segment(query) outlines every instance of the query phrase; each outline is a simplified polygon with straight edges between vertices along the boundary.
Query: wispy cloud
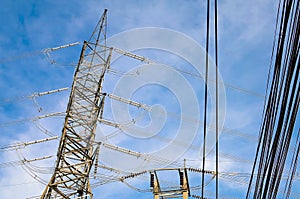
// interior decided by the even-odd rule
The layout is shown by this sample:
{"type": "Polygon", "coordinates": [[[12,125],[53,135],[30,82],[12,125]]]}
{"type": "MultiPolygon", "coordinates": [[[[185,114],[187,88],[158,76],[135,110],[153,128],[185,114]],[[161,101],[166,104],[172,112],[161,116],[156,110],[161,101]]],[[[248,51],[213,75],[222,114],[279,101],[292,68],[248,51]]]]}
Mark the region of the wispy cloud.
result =
{"type": "MultiPolygon", "coordinates": [[[[63,2],[59,1],[43,2],[14,2],[6,0],[0,8],[3,17],[0,20],[0,49],[1,57],[15,56],[21,53],[83,40],[88,38],[101,14],[104,8],[108,8],[108,36],[133,28],[150,27],[162,27],[176,30],[184,33],[203,45],[205,40],[205,3],[201,1],[157,1],[141,1],[135,0],[123,1],[111,0],[95,1],[91,0],[63,2]]],[[[273,36],[273,29],[276,6],[275,2],[270,0],[240,1],[222,0],[219,4],[219,40],[220,70],[225,82],[262,92],[266,73],[273,36]]],[[[24,59],[15,60],[11,62],[0,63],[0,80],[1,98],[8,98],[38,91],[44,91],[69,86],[72,82],[74,68],[53,67],[41,54],[24,59]]],[[[227,118],[224,126],[256,135],[254,131],[258,129],[261,107],[261,100],[247,94],[242,96],[231,91],[227,93],[228,97],[227,118]]],[[[35,181],[19,167],[15,168],[11,167],[1,171],[1,185],[16,184],[0,190],[3,198],[11,198],[13,192],[15,198],[22,198],[40,194],[45,185],[33,184],[15,185],[24,182],[30,182],[35,181]]],[[[238,139],[238,144],[234,144],[237,138],[223,135],[221,137],[221,153],[229,153],[233,156],[251,160],[255,144],[238,139]],[[240,147],[237,152],[236,146],[240,147]]],[[[37,128],[27,124],[23,126],[13,126],[2,131],[15,136],[2,135],[3,143],[21,142],[44,137],[37,128]]],[[[31,101],[17,105],[0,107],[0,113],[1,123],[14,118],[18,119],[39,114],[31,101]]],[[[116,183],[97,188],[96,193],[113,198],[123,198],[127,196],[138,198],[152,198],[151,192],[144,196],[129,190],[127,186],[116,183]],[[119,191],[123,193],[120,197],[119,191]]],[[[68,94],[64,94],[38,100],[45,112],[65,111],[68,94]]],[[[147,94],[151,93],[151,89],[144,88],[135,94],[133,99],[144,102],[152,102],[166,99],[171,100],[170,96],[159,90],[153,90],[158,98],[147,94]]],[[[221,171],[232,171],[245,172],[249,171],[250,165],[236,164],[232,158],[222,156],[221,171]]],[[[52,144],[39,146],[27,151],[25,155],[29,158],[39,155],[56,154],[57,142],[52,144]]],[[[48,120],[41,123],[47,128],[60,134],[62,125],[60,120],[48,120]]],[[[61,52],[68,57],[67,61],[76,62],[78,58],[80,49],[61,52]]],[[[228,187],[224,180],[222,187],[222,195],[233,194],[237,184],[231,182],[228,187]]],[[[158,141],[162,147],[165,142],[156,136],[149,144],[149,150],[154,149],[158,141]]],[[[3,162],[12,161],[17,159],[14,153],[1,154],[3,162]]],[[[192,149],[185,154],[188,159],[199,159],[199,152],[192,149]]],[[[128,137],[119,135],[113,140],[115,144],[126,143],[128,137]]],[[[160,60],[166,60],[168,65],[173,61],[172,57],[162,53],[160,60]]],[[[200,129],[194,144],[200,147],[202,136],[200,129]]],[[[103,158],[114,158],[115,153],[103,153],[103,158]]],[[[110,87],[118,77],[107,79],[110,87]]],[[[129,160],[125,155],[117,161],[123,163],[129,160]]],[[[141,149],[146,141],[134,144],[141,149]]],[[[206,168],[214,168],[213,163],[208,163],[206,168]]],[[[199,166],[200,162],[190,163],[193,166],[199,166]]],[[[173,101],[167,108],[178,104],[173,101]]],[[[202,81],[197,79],[189,82],[196,83],[202,81]]],[[[162,135],[170,138],[172,133],[162,135]]],[[[52,165],[51,161],[44,163],[48,166],[52,165]]],[[[202,108],[203,99],[198,99],[202,108]]],[[[185,62],[179,61],[179,67],[185,69],[180,64],[185,62]]],[[[197,92],[203,91],[199,87],[197,92]]],[[[177,160],[182,163],[181,157],[177,160]]],[[[143,182],[148,180],[147,175],[143,182]]],[[[169,130],[174,130],[170,125],[169,130]]],[[[171,38],[163,38],[167,41],[171,38]]],[[[120,69],[129,69],[125,67],[120,69]]]]}

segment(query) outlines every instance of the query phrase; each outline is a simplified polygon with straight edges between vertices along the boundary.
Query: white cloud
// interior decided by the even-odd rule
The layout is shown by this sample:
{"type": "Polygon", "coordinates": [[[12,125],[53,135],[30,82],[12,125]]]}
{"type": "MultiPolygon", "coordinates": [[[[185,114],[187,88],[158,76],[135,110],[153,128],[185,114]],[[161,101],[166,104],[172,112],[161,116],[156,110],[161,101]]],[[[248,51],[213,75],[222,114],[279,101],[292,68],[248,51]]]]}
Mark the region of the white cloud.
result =
{"type": "MultiPolygon", "coordinates": [[[[183,32],[203,44],[205,39],[205,4],[201,1],[119,1],[113,0],[111,1],[72,1],[72,3],[64,3],[57,1],[50,3],[39,3],[31,8],[26,7],[20,8],[15,12],[7,13],[11,25],[6,33],[1,33],[0,41],[2,45],[5,37],[13,42],[17,37],[19,42],[13,46],[14,42],[5,45],[0,50],[3,55],[6,51],[34,50],[87,39],[105,7],[109,9],[108,22],[109,35],[129,29],[150,26],[155,26],[174,29],[183,32]],[[16,31],[16,19],[17,11],[24,15],[25,28],[22,33],[16,31]],[[21,38],[29,40],[28,46],[21,43],[21,38]],[[37,13],[31,17],[33,10],[37,13]]],[[[273,36],[273,28],[275,13],[274,2],[270,0],[258,1],[235,1],[226,0],[220,1],[219,14],[220,64],[225,81],[237,85],[249,85],[252,79],[255,84],[254,89],[265,82],[254,80],[264,78],[265,74],[261,72],[264,65],[256,60],[256,49],[260,47],[265,49],[260,56],[267,58],[273,36]]],[[[60,69],[56,70],[49,66],[45,60],[28,62],[21,61],[17,63],[4,63],[8,69],[1,68],[1,78],[4,70],[11,80],[6,82],[1,80],[1,86],[2,93],[6,92],[5,96],[17,96],[21,92],[44,90],[50,87],[70,86],[73,71],[68,69],[64,70],[60,69]]],[[[256,108],[257,103],[250,103],[246,100],[240,100],[238,104],[233,101],[238,100],[231,96],[232,100],[228,107],[226,126],[232,128],[238,128],[242,130],[256,129],[259,112],[261,107],[256,108]]],[[[27,184],[20,186],[12,186],[6,189],[1,189],[0,191],[5,199],[11,198],[11,193],[17,194],[14,198],[22,198],[40,194],[44,186],[39,184],[27,184]]],[[[12,167],[2,171],[1,184],[15,184],[35,181],[20,168],[12,167]]],[[[139,197],[134,193],[117,183],[97,188],[96,193],[112,198],[122,198],[126,196],[139,197]]],[[[245,152],[253,150],[253,143],[247,143],[237,153],[231,139],[223,134],[221,140],[224,144],[221,148],[222,152],[227,152],[246,159],[251,159],[251,154],[245,152]]],[[[37,134],[37,128],[23,129],[12,127],[10,131],[19,134],[11,139],[5,138],[7,142],[31,140],[42,136],[37,134]]],[[[39,102],[45,107],[45,111],[56,110],[65,111],[68,95],[66,94],[61,101],[59,97],[39,102]]],[[[57,146],[53,145],[42,145],[26,152],[27,157],[34,157],[52,153],[56,154],[57,146]]],[[[228,162],[221,164],[220,170],[229,171],[248,172],[250,166],[228,162]]],[[[60,134],[63,125],[56,120],[42,123],[45,126],[60,134]]],[[[25,114],[32,115],[37,114],[32,105],[21,109],[25,112],[21,115],[15,114],[18,118],[25,114]]],[[[200,153],[192,149],[185,155],[189,159],[198,159],[200,153]]],[[[16,156],[9,153],[2,155],[2,162],[15,160],[16,156]]],[[[17,111],[1,108],[1,118],[7,118],[8,111],[17,111]]],[[[116,136],[115,143],[123,142],[126,137],[116,136]]],[[[201,136],[198,136],[195,146],[199,146],[201,142],[201,136]]],[[[230,182],[230,189],[235,190],[237,184],[230,182]]],[[[213,163],[208,163],[206,168],[214,168],[213,163]]],[[[200,162],[192,162],[191,166],[199,166],[200,162]]],[[[145,96],[145,101],[151,101],[152,97],[145,96]]],[[[80,52],[76,52],[71,55],[76,56],[75,61],[80,52]]],[[[0,20],[3,28],[7,22],[0,20]]],[[[222,161],[227,161],[226,157],[221,157],[222,161]]],[[[155,144],[151,143],[150,148],[154,148],[155,144]]],[[[145,91],[142,95],[146,95],[150,91],[145,91]]],[[[127,161],[126,157],[118,161],[127,161]]],[[[50,160],[46,165],[53,165],[50,160]]],[[[240,146],[244,141],[238,140],[240,146]]],[[[16,5],[10,5],[11,10],[16,5]]],[[[143,148],[143,143],[138,146],[143,148]]],[[[112,155],[106,152],[106,156],[112,155]]],[[[147,197],[152,198],[151,193],[147,197]]]]}

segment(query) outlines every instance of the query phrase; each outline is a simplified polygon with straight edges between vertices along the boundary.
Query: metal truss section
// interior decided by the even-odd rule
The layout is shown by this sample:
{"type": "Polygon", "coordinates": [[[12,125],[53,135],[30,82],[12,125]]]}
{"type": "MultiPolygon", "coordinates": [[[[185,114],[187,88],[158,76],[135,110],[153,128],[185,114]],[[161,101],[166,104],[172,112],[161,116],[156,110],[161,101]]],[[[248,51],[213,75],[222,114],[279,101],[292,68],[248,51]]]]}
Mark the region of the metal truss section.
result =
{"type": "Polygon", "coordinates": [[[150,187],[152,188],[154,199],[158,199],[177,198],[187,199],[190,195],[190,191],[188,177],[187,170],[186,168],[182,169],[170,168],[163,168],[161,169],[157,169],[151,172],[150,175],[150,187]],[[179,178],[180,179],[178,188],[170,188],[166,190],[162,190],[157,173],[158,172],[168,171],[172,171],[173,170],[178,170],[179,178]]]}
{"type": "Polygon", "coordinates": [[[77,68],[75,72],[74,79],[67,109],[66,114],[65,121],[57,154],[57,159],[54,173],[41,197],[42,199],[63,198],[83,198],[87,199],[93,197],[89,182],[90,173],[97,151],[97,146],[94,142],[97,123],[98,119],[103,111],[104,95],[101,95],[104,76],[106,71],[109,66],[112,49],[106,47],[107,10],[105,10],[94,31],[89,40],[84,42],[77,68]]]}

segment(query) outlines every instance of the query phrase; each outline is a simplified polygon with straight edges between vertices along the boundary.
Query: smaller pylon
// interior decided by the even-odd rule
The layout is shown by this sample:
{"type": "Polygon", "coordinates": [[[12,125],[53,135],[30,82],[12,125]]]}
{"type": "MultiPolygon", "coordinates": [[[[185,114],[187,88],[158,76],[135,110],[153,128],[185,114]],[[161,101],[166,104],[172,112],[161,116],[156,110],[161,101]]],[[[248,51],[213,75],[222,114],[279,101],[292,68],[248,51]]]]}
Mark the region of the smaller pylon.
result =
{"type": "Polygon", "coordinates": [[[187,172],[186,168],[182,169],[175,168],[171,168],[167,169],[165,168],[163,169],[158,169],[151,172],[150,173],[150,187],[152,188],[153,192],[154,199],[175,198],[173,197],[179,198],[186,199],[190,196],[190,192],[188,178],[187,172]],[[178,170],[179,177],[178,188],[176,189],[166,189],[162,190],[160,186],[159,179],[157,173],[159,171],[169,171],[171,170],[178,170]]]}

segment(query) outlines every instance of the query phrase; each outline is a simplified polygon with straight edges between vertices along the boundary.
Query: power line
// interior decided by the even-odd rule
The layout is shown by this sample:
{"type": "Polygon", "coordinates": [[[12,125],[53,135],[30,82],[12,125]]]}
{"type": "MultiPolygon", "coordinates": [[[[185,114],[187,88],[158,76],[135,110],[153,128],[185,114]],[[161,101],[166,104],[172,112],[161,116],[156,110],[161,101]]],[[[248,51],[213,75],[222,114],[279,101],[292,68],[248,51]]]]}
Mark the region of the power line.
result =
{"type": "MultiPolygon", "coordinates": [[[[263,115],[263,119],[260,130],[260,136],[259,143],[256,150],[256,154],[249,185],[247,192],[247,198],[251,197],[252,186],[254,186],[253,198],[276,198],[282,181],[281,179],[283,171],[287,163],[286,162],[291,146],[298,147],[298,143],[291,139],[296,136],[294,131],[297,118],[300,101],[300,95],[299,74],[300,68],[299,63],[300,19],[300,5],[299,1],[289,0],[284,0],[282,6],[279,2],[278,11],[281,11],[279,34],[277,41],[276,55],[272,73],[272,78],[269,83],[271,87],[268,92],[268,98],[265,104],[263,115]],[[253,174],[257,169],[258,175],[255,182],[253,174]]],[[[288,198],[293,177],[294,172],[290,172],[289,185],[286,184],[286,194],[288,198]]],[[[279,21],[279,17],[277,17],[277,25],[279,21]]],[[[299,156],[296,153],[294,157],[299,156]]],[[[295,130],[300,131],[299,128],[295,130]]]]}
{"type": "Polygon", "coordinates": [[[66,48],[80,44],[79,42],[75,42],[75,43],[68,44],[56,47],[47,48],[40,50],[23,53],[20,53],[19,55],[7,57],[0,59],[0,64],[3,63],[12,61],[16,60],[33,56],[40,54],[44,54],[47,58],[49,62],[53,64],[53,58],[51,57],[50,52],[58,50],[65,48],[66,48]]]}
{"type": "MultiPolygon", "coordinates": [[[[237,92],[246,93],[250,95],[255,96],[262,99],[265,99],[265,96],[262,94],[248,89],[233,85],[229,83],[223,82],[218,82],[219,87],[220,86],[223,86],[230,89],[237,91],[237,92]]],[[[183,74],[188,75],[195,78],[204,79],[201,75],[186,71],[174,66],[173,65],[174,70],[175,70],[183,74]]],[[[110,69],[108,72],[114,75],[121,76],[126,75],[135,76],[139,74],[133,73],[127,73],[123,71],[120,71],[116,69],[110,68],[110,69]]],[[[217,82],[216,81],[215,79],[209,79],[206,81],[213,83],[217,82]]],[[[157,63],[159,62],[154,62],[157,63]]]]}
{"type": "Polygon", "coordinates": [[[30,145],[42,143],[58,139],[58,136],[54,136],[54,137],[47,138],[33,141],[17,143],[4,146],[0,147],[0,152],[12,150],[15,150],[23,148],[30,145]]]}
{"type": "MultiPolygon", "coordinates": [[[[202,157],[202,170],[205,170],[205,165],[206,147],[206,137],[207,115],[207,108],[208,104],[207,100],[208,96],[208,81],[208,62],[209,44],[209,35],[210,37],[209,30],[209,25],[210,19],[209,21],[210,15],[210,0],[207,0],[206,23],[206,46],[205,69],[205,81],[204,100],[204,114],[203,119],[204,117],[203,126],[203,138],[202,157]]],[[[202,181],[201,185],[202,185],[201,193],[201,197],[204,198],[204,188],[205,188],[204,184],[205,180],[205,175],[203,171],[202,176],[202,181]]]]}
{"type": "Polygon", "coordinates": [[[38,103],[37,98],[42,96],[56,93],[68,90],[69,88],[65,87],[67,88],[62,88],[48,91],[42,92],[36,92],[32,94],[27,96],[23,96],[11,98],[5,99],[0,101],[0,106],[3,106],[8,103],[14,103],[19,101],[23,101],[27,99],[31,99],[37,108],[40,113],[42,110],[42,109],[38,103]]]}
{"type": "Polygon", "coordinates": [[[26,182],[20,183],[10,184],[0,185],[0,189],[6,189],[7,187],[22,186],[27,185],[36,184],[39,182],[32,181],[30,182],[26,182]]]}
{"type": "Polygon", "coordinates": [[[215,28],[214,26],[215,38],[215,62],[216,66],[215,75],[216,83],[215,81],[216,91],[216,117],[215,115],[216,123],[216,129],[215,127],[216,133],[216,154],[215,152],[216,159],[215,163],[216,169],[216,199],[217,199],[220,197],[218,196],[219,192],[219,140],[218,142],[219,136],[219,119],[218,108],[219,104],[218,85],[218,66],[219,68],[218,61],[218,17],[217,0],[214,0],[215,4],[214,5],[214,22],[215,28]]]}
{"type": "Polygon", "coordinates": [[[48,159],[53,157],[53,155],[49,156],[47,156],[31,159],[25,159],[25,158],[19,161],[12,161],[8,162],[0,163],[0,168],[2,168],[14,166],[19,166],[29,163],[42,160],[48,159]]]}
{"type": "Polygon", "coordinates": [[[66,114],[63,112],[57,112],[53,113],[50,113],[45,115],[37,116],[29,118],[26,118],[22,119],[9,122],[2,123],[0,124],[0,128],[6,127],[18,124],[23,123],[30,121],[32,122],[42,119],[50,117],[58,117],[63,116],[66,114]]]}

